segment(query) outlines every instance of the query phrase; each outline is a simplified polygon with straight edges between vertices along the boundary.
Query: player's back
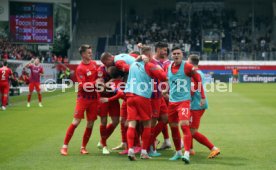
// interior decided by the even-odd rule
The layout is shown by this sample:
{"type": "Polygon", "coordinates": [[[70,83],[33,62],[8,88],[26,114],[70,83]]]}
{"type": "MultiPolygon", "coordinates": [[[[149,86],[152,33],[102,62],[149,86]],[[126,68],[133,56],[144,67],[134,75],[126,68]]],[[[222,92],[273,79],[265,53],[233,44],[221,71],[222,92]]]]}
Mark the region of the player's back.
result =
{"type": "MultiPolygon", "coordinates": [[[[202,96],[201,98],[201,94],[199,90],[202,90],[200,89],[194,89],[196,90],[193,94],[191,102],[191,110],[200,110],[207,109],[208,107],[208,103],[207,96],[205,92],[206,89],[204,89],[204,94],[206,98],[206,101],[204,105],[202,107],[200,103],[202,96]]],[[[205,88],[206,82],[205,76],[203,72],[201,70],[197,70],[198,74],[200,74],[201,79],[203,84],[203,88],[205,88]]],[[[192,79],[193,85],[194,83],[194,79],[192,79]]],[[[199,86],[198,88],[200,88],[199,86]]]]}
{"type": "Polygon", "coordinates": [[[116,63],[118,61],[123,61],[127,63],[129,65],[130,65],[135,62],[135,58],[128,54],[118,54],[120,55],[116,55],[114,58],[114,62],[116,63]]]}
{"type": "Polygon", "coordinates": [[[150,98],[152,94],[152,87],[151,78],[148,74],[145,68],[145,64],[142,60],[141,62],[135,62],[131,65],[127,82],[125,93],[131,93],[148,98],[150,98]]]}
{"type": "Polygon", "coordinates": [[[4,66],[0,68],[0,77],[1,75],[0,82],[3,83],[8,83],[9,82],[9,78],[12,74],[12,73],[11,69],[5,66],[4,66]]]}

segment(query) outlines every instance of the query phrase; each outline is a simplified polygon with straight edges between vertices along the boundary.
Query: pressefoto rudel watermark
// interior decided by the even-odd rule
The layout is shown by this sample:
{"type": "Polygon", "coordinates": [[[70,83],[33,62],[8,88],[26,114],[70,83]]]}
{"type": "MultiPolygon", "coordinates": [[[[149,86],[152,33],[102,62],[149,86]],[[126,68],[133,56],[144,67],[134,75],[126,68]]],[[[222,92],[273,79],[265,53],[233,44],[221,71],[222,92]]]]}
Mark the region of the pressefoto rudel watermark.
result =
{"type": "MultiPolygon", "coordinates": [[[[113,92],[117,90],[118,89],[122,90],[126,88],[127,87],[133,91],[138,91],[144,92],[150,90],[153,92],[164,91],[164,90],[168,92],[169,88],[168,82],[156,82],[152,79],[149,83],[143,82],[137,82],[135,78],[129,82],[127,83],[121,82],[115,85],[115,83],[111,81],[106,83],[100,82],[96,83],[88,82],[82,84],[82,89],[86,92],[113,92]]],[[[69,79],[64,79],[63,78],[62,83],[64,86],[56,84],[56,81],[52,79],[48,79],[43,85],[44,88],[46,92],[53,92],[57,90],[57,89],[61,89],[61,92],[67,92],[65,91],[69,88],[73,88],[74,86],[75,92],[78,92],[79,83],[73,81],[69,79]]],[[[213,78],[209,83],[205,83],[203,86],[204,90],[209,93],[212,92],[219,92],[224,93],[233,91],[232,81],[231,77],[228,83],[216,81],[213,78]]],[[[175,82],[176,84],[176,88],[177,92],[191,92],[201,91],[201,85],[199,82],[197,87],[196,89],[193,83],[190,84],[191,88],[189,88],[188,81],[187,81],[183,79],[179,79],[175,82]]]]}

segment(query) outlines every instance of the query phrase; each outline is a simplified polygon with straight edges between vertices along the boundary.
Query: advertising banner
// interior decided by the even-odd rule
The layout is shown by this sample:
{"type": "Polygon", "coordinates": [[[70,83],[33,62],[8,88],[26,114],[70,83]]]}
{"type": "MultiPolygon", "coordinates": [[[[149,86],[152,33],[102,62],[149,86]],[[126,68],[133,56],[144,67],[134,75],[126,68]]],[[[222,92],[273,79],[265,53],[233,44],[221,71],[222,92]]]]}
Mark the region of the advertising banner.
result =
{"type": "Polygon", "coordinates": [[[23,2],[16,2],[10,1],[10,28],[11,40],[12,42],[29,43],[53,43],[53,4],[49,3],[45,3],[23,2]]]}

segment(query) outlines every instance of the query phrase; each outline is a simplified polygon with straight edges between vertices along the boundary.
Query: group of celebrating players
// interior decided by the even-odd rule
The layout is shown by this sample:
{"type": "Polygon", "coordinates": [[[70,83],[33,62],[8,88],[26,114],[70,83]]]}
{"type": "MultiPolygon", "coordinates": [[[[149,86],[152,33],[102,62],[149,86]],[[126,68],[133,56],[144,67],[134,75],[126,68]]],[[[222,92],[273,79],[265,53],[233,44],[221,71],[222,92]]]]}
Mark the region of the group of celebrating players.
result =
{"type": "Polygon", "coordinates": [[[140,153],[140,159],[150,159],[161,155],[157,150],[157,136],[162,132],[164,136],[164,142],[160,149],[171,148],[167,124],[169,124],[176,153],[169,160],[173,161],[181,159],[187,164],[190,163],[190,155],[194,155],[193,144],[193,139],[206,146],[210,151],[208,158],[213,158],[220,154],[220,150],[206,137],[198,131],[200,120],[205,111],[208,107],[206,96],[204,89],[204,75],[198,68],[199,56],[191,54],[185,62],[181,48],[175,47],[170,50],[172,61],[168,60],[168,44],[159,41],[155,46],[155,54],[150,47],[139,44],[140,51],[126,54],[113,55],[105,51],[101,56],[102,65],[98,67],[96,62],[92,60],[92,49],[90,45],[82,45],[79,49],[82,60],[76,71],[76,75],[78,83],[78,90],[73,122],[69,126],[66,133],[63,145],[59,152],[64,156],[68,155],[68,144],[78,126],[86,113],[87,124],[84,132],[80,154],[88,154],[86,147],[92,132],[93,126],[98,115],[100,118],[100,132],[101,138],[97,146],[102,149],[103,154],[111,153],[107,146],[107,140],[112,134],[116,127],[120,123],[122,142],[118,147],[112,149],[124,149],[120,154],[126,154],[131,161],[137,160],[135,154],[140,153]],[[123,100],[122,105],[120,107],[119,99],[123,100]],[[111,119],[111,123],[108,124],[108,115],[111,119]],[[179,128],[183,133],[182,141],[179,128]],[[181,151],[184,146],[184,153],[181,151]]]}

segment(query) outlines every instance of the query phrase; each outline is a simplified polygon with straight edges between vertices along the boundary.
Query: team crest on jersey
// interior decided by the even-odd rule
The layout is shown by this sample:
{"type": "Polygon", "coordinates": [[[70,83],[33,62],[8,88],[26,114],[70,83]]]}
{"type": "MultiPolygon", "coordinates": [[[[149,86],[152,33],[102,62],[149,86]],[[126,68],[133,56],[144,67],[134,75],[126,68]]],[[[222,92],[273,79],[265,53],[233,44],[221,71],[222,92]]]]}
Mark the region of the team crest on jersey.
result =
{"type": "Polygon", "coordinates": [[[87,77],[88,76],[92,75],[91,71],[88,71],[87,73],[87,77]]]}
{"type": "Polygon", "coordinates": [[[98,71],[98,77],[103,77],[103,72],[102,71],[98,71]]]}

